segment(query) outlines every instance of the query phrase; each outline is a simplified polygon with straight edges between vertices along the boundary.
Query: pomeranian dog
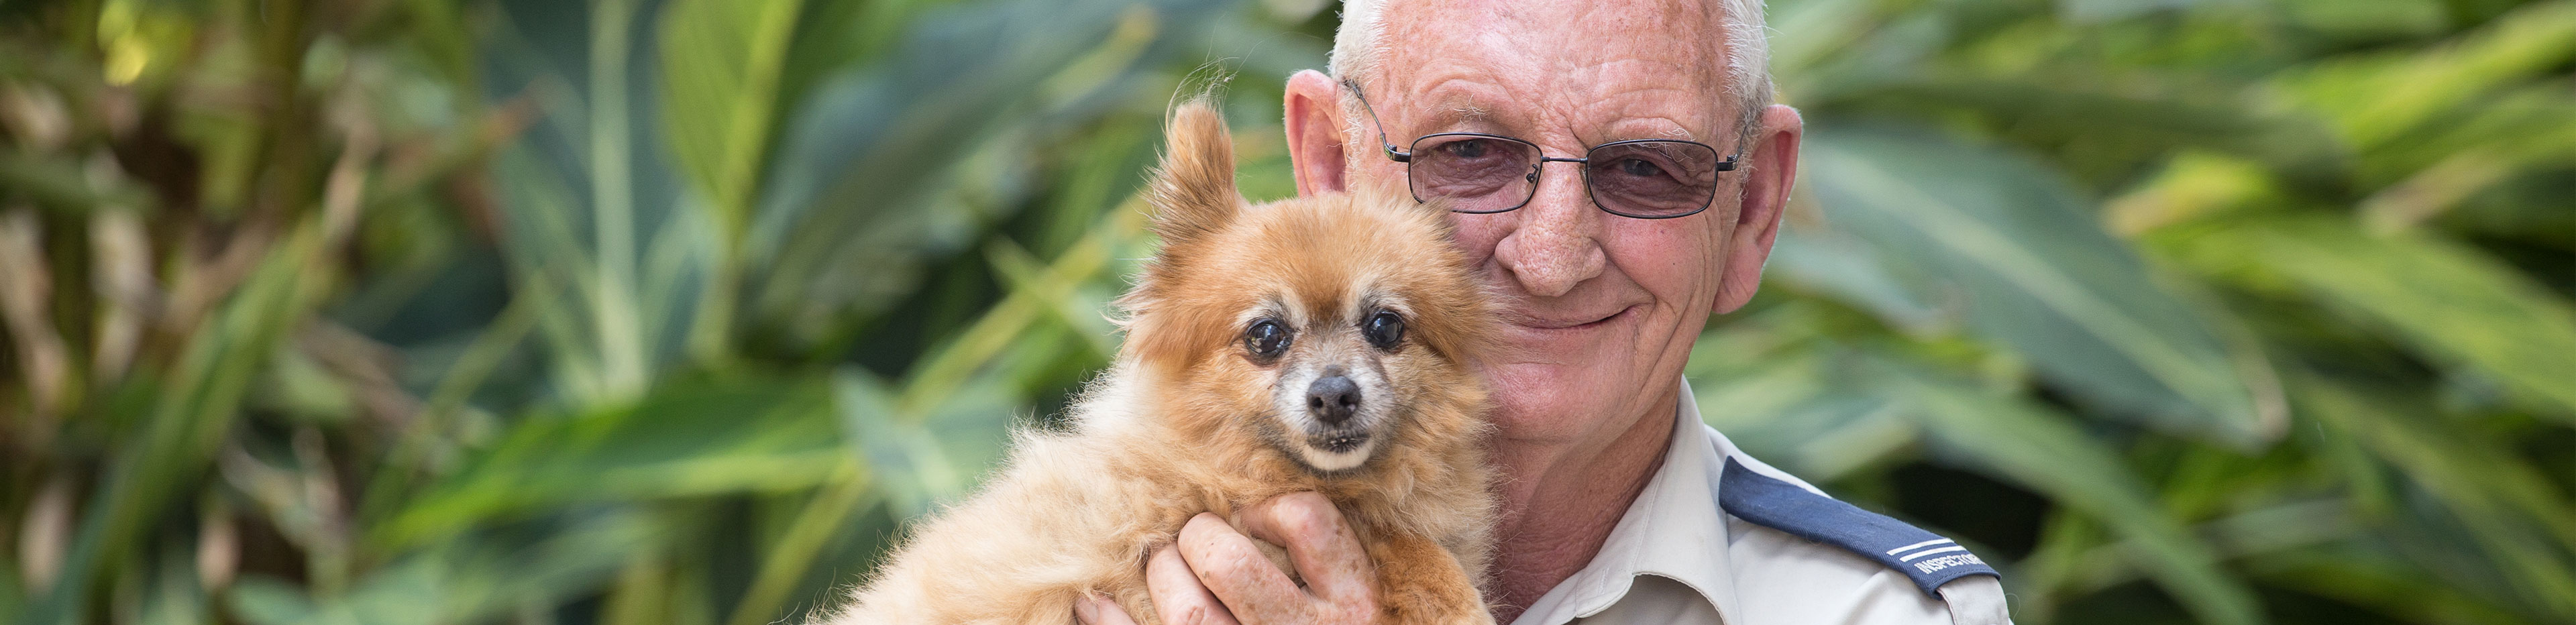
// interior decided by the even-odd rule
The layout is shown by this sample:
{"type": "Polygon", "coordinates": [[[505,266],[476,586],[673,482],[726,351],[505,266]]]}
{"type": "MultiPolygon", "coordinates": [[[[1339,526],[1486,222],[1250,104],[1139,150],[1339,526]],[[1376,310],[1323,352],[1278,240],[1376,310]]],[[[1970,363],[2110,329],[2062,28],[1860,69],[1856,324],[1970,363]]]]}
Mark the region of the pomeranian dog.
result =
{"type": "Polygon", "coordinates": [[[1121,305],[1127,337],[1113,365],[1072,408],[1069,432],[1020,432],[1006,466],[975,495],[920,523],[830,624],[1071,623],[1076,602],[1093,592],[1110,597],[1141,623],[1157,623],[1144,577],[1145,561],[1202,511],[1214,512],[1242,530],[1236,510],[1281,494],[1313,490],[1336,504],[1378,571],[1382,623],[1493,623],[1481,596],[1493,507],[1482,451],[1484,392],[1470,368],[1492,342],[1492,301],[1449,242],[1441,210],[1383,191],[1320,195],[1249,207],[1236,189],[1230,136],[1219,113],[1201,99],[1180,105],[1168,119],[1167,151],[1146,192],[1162,245],[1121,305]]]}

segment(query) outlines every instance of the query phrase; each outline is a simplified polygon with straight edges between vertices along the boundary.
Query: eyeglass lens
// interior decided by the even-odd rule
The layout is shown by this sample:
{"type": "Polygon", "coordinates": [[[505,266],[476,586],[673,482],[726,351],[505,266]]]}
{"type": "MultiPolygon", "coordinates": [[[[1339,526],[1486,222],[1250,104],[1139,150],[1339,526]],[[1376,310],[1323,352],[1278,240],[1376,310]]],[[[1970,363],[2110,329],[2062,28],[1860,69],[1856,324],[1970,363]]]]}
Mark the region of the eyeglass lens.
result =
{"type": "MultiPolygon", "coordinates": [[[[1594,202],[1610,212],[1629,217],[1660,218],[1691,214],[1705,208],[1714,196],[1719,160],[1714,148],[1686,141],[1638,140],[1606,143],[1587,152],[1582,174],[1594,202]]],[[[1543,156],[1537,145],[1503,137],[1468,134],[1436,134],[1423,137],[1414,143],[1408,172],[1412,192],[1418,199],[1447,198],[1457,212],[1486,213],[1508,211],[1524,205],[1533,197],[1543,156]]]]}

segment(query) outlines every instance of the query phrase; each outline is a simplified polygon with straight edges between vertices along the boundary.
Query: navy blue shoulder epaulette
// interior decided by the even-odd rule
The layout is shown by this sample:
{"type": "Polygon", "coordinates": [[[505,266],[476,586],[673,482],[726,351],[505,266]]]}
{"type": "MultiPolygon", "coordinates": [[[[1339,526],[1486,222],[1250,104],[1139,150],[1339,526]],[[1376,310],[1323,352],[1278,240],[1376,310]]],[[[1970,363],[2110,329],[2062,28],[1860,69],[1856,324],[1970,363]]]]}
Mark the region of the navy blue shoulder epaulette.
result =
{"type": "Polygon", "coordinates": [[[1904,573],[1927,595],[1939,601],[1937,589],[1944,584],[1967,575],[2001,576],[1994,569],[1953,541],[1890,518],[1750,470],[1730,456],[1723,470],[1719,490],[1720,505],[1726,512],[1748,521],[1806,539],[1840,547],[1904,573]]]}

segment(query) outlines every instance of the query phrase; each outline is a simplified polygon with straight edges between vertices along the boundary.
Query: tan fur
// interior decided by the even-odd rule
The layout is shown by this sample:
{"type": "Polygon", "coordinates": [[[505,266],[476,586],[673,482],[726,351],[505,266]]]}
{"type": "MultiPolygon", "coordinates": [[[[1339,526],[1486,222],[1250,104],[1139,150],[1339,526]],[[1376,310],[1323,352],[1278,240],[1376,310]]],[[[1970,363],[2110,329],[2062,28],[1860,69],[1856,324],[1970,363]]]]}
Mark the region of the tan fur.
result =
{"type": "Polygon", "coordinates": [[[1221,117],[1203,101],[1179,106],[1168,127],[1169,153],[1148,190],[1164,245],[1125,299],[1129,337],[1115,364],[1073,407],[1071,432],[1020,432],[1007,466],[976,495],[919,524],[845,609],[830,624],[1071,623],[1076,599],[1094,590],[1113,598],[1141,623],[1157,623],[1143,579],[1144,557],[1171,541],[1190,517],[1205,510],[1233,519],[1237,509],[1285,493],[1316,490],[1338,505],[1378,569],[1384,623],[1492,623],[1476,587],[1484,575],[1493,507],[1481,449],[1484,395],[1469,367],[1490,343],[1492,305],[1450,244],[1437,210],[1385,191],[1307,197],[1248,208],[1234,189],[1231,147],[1221,117]],[[1363,354],[1381,372],[1395,406],[1372,456],[1358,467],[1320,475],[1281,449],[1273,394],[1283,367],[1299,358],[1356,358],[1363,354]],[[1248,310],[1294,301],[1312,329],[1280,363],[1248,357],[1243,337],[1248,310]],[[1370,351],[1355,330],[1371,301],[1402,309],[1410,326],[1399,348],[1370,351]]]}

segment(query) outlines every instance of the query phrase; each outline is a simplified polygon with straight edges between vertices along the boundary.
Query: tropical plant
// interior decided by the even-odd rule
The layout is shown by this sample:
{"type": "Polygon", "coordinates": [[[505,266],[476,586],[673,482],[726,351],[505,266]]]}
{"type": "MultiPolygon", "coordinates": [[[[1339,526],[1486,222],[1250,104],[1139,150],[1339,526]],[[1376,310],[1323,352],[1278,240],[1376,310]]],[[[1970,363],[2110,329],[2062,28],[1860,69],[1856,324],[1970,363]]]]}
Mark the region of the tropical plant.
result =
{"type": "MultiPolygon", "coordinates": [[[[1115,348],[1103,308],[1147,246],[1133,195],[1171,94],[1225,84],[1252,196],[1287,195],[1275,78],[1320,64],[1334,15],[1314,1],[784,0],[518,1],[75,0],[0,4],[0,531],[0,619],[23,623],[763,623],[796,618],[853,579],[905,520],[968,488],[997,455],[1007,426],[1048,421],[1115,348]]],[[[2020,622],[2211,621],[2568,622],[2576,612],[2576,203],[2576,2],[1785,0],[1774,6],[1776,71],[1811,123],[1803,186],[1762,297],[1711,325],[1690,368],[1704,415],[1749,449],[1854,500],[1963,538],[2005,570],[2020,622]]]]}
{"type": "Polygon", "coordinates": [[[2569,425],[2576,425],[2575,213],[2567,182],[2576,178],[2576,3],[2107,3],[1812,1],[1779,8],[1782,87],[1812,120],[1802,178],[1813,193],[1780,242],[1774,293],[1761,308],[1715,324],[1693,363],[1704,414],[1751,449],[1908,515],[1971,537],[2004,559],[2019,616],[2033,621],[2192,620],[2217,623],[2370,618],[2411,622],[2565,622],[2576,617],[2576,513],[2569,425]]]}

